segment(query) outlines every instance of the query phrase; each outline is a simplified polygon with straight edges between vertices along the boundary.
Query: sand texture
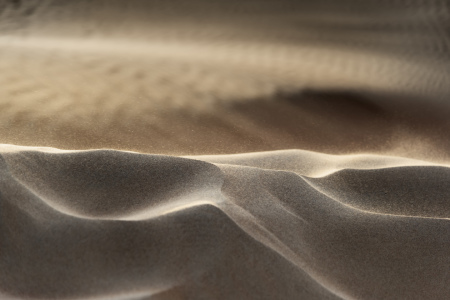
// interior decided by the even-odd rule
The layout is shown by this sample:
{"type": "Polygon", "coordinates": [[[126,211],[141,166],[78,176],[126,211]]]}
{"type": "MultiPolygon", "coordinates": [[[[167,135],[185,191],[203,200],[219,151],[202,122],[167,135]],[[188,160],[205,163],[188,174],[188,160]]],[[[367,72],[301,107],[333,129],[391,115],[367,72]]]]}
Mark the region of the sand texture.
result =
{"type": "Polygon", "coordinates": [[[0,287],[4,297],[41,299],[148,299],[203,299],[445,299],[449,297],[450,239],[449,167],[421,161],[374,155],[335,156],[297,150],[268,152],[239,155],[183,158],[106,150],[84,151],[65,151],[4,145],[1,149],[1,192],[2,250],[0,287]]]}
{"type": "Polygon", "coordinates": [[[0,300],[149,300],[295,300],[324,299],[379,300],[450,299],[450,3],[446,0],[249,0],[126,0],[0,0],[0,300]]]}

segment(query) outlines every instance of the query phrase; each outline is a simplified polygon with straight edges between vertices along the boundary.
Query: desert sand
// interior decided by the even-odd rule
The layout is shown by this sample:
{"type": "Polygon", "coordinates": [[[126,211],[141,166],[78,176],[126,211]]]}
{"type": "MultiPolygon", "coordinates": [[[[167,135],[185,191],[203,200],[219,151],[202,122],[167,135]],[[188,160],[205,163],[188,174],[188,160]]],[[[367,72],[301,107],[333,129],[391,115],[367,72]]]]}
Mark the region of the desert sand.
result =
{"type": "Polygon", "coordinates": [[[442,0],[376,1],[200,0],[178,1],[135,0],[25,1],[0,1],[0,299],[113,299],[117,300],[158,299],[290,300],[307,299],[450,299],[450,137],[450,68],[449,3],[442,0]]]}

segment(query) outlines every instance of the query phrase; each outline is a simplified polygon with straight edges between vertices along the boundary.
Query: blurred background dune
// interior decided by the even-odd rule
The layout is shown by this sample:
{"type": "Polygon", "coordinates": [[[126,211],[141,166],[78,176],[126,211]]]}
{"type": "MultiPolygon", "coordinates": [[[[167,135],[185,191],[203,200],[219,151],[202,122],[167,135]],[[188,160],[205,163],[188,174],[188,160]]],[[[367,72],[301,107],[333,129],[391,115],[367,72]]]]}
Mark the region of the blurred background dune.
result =
{"type": "Polygon", "coordinates": [[[353,0],[283,1],[146,1],[142,0],[120,1],[11,1],[1,0],[0,10],[0,143],[49,146],[67,149],[111,148],[163,154],[214,154],[297,148],[332,153],[385,153],[443,161],[448,159],[448,97],[450,89],[449,1],[359,1],[353,0]]]}

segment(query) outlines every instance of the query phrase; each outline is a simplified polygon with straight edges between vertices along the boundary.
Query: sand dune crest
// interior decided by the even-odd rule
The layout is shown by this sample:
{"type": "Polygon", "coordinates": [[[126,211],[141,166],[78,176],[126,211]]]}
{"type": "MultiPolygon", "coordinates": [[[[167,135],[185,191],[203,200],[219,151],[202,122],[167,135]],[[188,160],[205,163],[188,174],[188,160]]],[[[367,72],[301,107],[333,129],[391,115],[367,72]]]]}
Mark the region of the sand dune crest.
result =
{"type": "Polygon", "coordinates": [[[374,299],[396,297],[420,300],[433,294],[435,299],[444,299],[450,292],[441,282],[449,279],[446,271],[450,265],[445,249],[450,245],[441,237],[449,232],[446,177],[448,167],[408,159],[378,156],[334,156],[304,151],[279,151],[231,156],[181,158],[106,150],[84,151],[64,151],[4,145],[2,153],[2,226],[3,242],[1,291],[7,295],[20,295],[38,299],[51,298],[104,297],[115,290],[131,297],[136,292],[175,300],[177,294],[190,298],[200,294],[222,299],[217,293],[224,292],[224,299],[229,299],[229,284],[243,287],[234,291],[237,297],[252,299],[273,299],[275,294],[286,299],[297,299],[299,294],[311,299],[374,299]],[[246,293],[265,281],[267,260],[274,260],[270,272],[284,273],[290,280],[273,282],[251,296],[246,293]],[[55,268],[47,279],[39,279],[38,285],[31,284],[46,271],[38,267],[55,268]],[[252,269],[251,279],[240,281],[247,267],[252,269]],[[31,270],[24,273],[16,268],[19,258],[23,267],[31,270]],[[223,281],[224,272],[237,276],[223,281]],[[74,288],[77,283],[86,287],[81,292],[74,288]],[[408,281],[408,289],[398,289],[408,281]],[[56,280],[59,271],[66,275],[56,280]],[[19,244],[20,252],[13,251],[19,244]]]}

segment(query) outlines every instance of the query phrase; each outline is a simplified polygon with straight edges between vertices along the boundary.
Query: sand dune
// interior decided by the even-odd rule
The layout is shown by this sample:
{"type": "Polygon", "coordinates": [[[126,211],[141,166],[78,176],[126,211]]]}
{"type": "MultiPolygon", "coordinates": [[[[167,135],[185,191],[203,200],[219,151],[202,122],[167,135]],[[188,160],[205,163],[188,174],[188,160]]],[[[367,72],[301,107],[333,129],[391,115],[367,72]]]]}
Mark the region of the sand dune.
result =
{"type": "Polygon", "coordinates": [[[2,245],[0,287],[4,298],[60,299],[145,299],[232,299],[446,299],[450,296],[448,271],[450,259],[447,253],[450,210],[446,196],[448,192],[448,166],[401,158],[369,155],[351,156],[335,156],[303,151],[280,151],[239,155],[182,158],[107,150],[74,151],[2,145],[1,181],[2,245]]]}
{"type": "Polygon", "coordinates": [[[138,0],[126,1],[47,1],[6,1],[1,12],[0,58],[0,138],[2,143],[75,149],[111,148],[151,153],[183,155],[222,154],[290,149],[303,149],[333,154],[374,153],[402,156],[442,162],[448,160],[448,140],[444,135],[449,129],[449,56],[447,24],[449,17],[444,1],[432,1],[426,5],[421,1],[346,1],[342,4],[331,1],[179,1],[172,3],[138,0]]]}
{"type": "Polygon", "coordinates": [[[201,300],[396,299],[450,299],[450,201],[450,137],[450,81],[449,6],[446,0],[340,0],[254,0],[250,1],[190,0],[106,0],[40,1],[0,0],[0,300],[31,299],[201,300]]]}

